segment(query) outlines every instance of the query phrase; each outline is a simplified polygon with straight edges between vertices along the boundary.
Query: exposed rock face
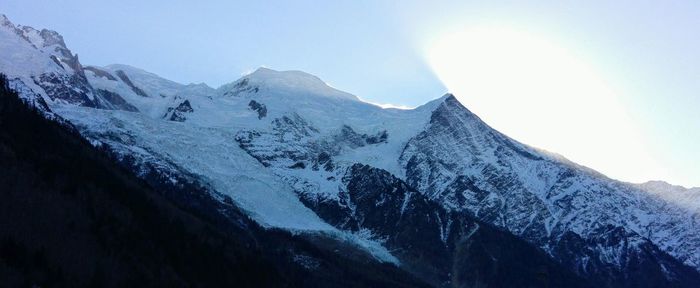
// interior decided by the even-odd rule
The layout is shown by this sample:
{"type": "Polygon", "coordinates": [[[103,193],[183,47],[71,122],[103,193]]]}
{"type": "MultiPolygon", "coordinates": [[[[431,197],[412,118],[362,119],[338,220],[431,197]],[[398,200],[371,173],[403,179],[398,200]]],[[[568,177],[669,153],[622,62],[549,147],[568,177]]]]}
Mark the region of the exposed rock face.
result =
{"type": "MultiPolygon", "coordinates": [[[[615,181],[557,156],[525,146],[489,127],[449,94],[413,110],[382,109],[360,101],[355,96],[333,89],[316,77],[302,72],[261,69],[215,91],[205,85],[182,85],[132,67],[87,68],[94,85],[86,81],[82,66],[56,35],[16,26],[0,18],[2,35],[41,59],[37,69],[15,69],[10,72],[31,71],[16,77],[25,101],[41,109],[55,108],[56,113],[74,123],[91,142],[111,150],[141,177],[157,176],[174,185],[185,179],[201,181],[213,200],[239,206],[261,223],[283,229],[311,231],[361,239],[379,260],[394,262],[436,286],[491,286],[522,287],[590,285],[596,287],[695,287],[700,281],[700,224],[696,207],[675,204],[676,199],[697,200],[696,191],[679,191],[679,197],[665,197],[665,193],[645,191],[650,188],[615,181]],[[83,107],[132,111],[136,113],[87,109],[83,107]]],[[[318,262],[304,254],[293,259],[308,269],[316,269],[318,262]]],[[[215,204],[201,210],[220,211],[215,204]]]]}
{"type": "Polygon", "coordinates": [[[63,58],[72,58],[74,57],[71,52],[67,47],[62,36],[55,31],[45,29],[37,30],[29,26],[17,26],[16,32],[18,33],[35,47],[39,49],[46,48],[53,48],[53,54],[63,58]]]}
{"type": "Polygon", "coordinates": [[[330,171],[333,166],[332,155],[337,155],[344,149],[353,149],[386,142],[388,135],[385,130],[374,135],[356,133],[350,126],[345,125],[336,132],[326,136],[322,136],[319,130],[296,113],[291,115],[286,115],[275,119],[271,122],[272,132],[266,132],[250,130],[239,132],[236,138],[242,148],[266,166],[277,165],[284,167],[290,167],[300,161],[310,161],[315,169],[321,166],[330,171]]]}
{"type": "Polygon", "coordinates": [[[120,95],[110,91],[99,89],[95,92],[112,105],[114,109],[122,110],[126,111],[135,112],[140,112],[137,108],[126,101],[120,95]]]}
{"type": "Polygon", "coordinates": [[[26,87],[42,97],[45,102],[76,105],[104,109],[125,109],[129,111],[134,111],[135,107],[124,101],[120,96],[95,90],[88,82],[82,65],[77,54],[73,54],[67,47],[63,38],[59,33],[46,29],[38,30],[28,26],[14,25],[2,14],[0,20],[0,27],[4,44],[3,49],[7,49],[16,59],[24,59],[22,63],[5,63],[0,66],[6,67],[7,71],[2,71],[17,81],[23,82],[26,87]],[[112,99],[116,103],[111,103],[112,99]]]}
{"type": "Polygon", "coordinates": [[[140,171],[124,158],[118,165],[103,146],[95,147],[86,142],[70,125],[58,125],[39,116],[34,109],[28,109],[9,88],[4,78],[0,77],[0,188],[0,282],[3,287],[239,287],[430,287],[396,266],[376,262],[363,248],[344,243],[327,235],[294,233],[277,229],[265,229],[250,219],[249,215],[238,209],[230,198],[223,198],[184,174],[164,175],[159,168],[150,170],[139,179],[131,172],[140,171]]]}
{"type": "Polygon", "coordinates": [[[186,114],[194,112],[193,108],[191,106],[189,100],[184,100],[186,101],[181,102],[178,106],[169,108],[167,112],[163,117],[171,121],[182,122],[183,122],[187,119],[186,114]]]}
{"type": "Polygon", "coordinates": [[[84,78],[76,74],[70,75],[63,75],[52,73],[48,74],[43,74],[34,79],[35,84],[41,87],[52,100],[57,101],[63,101],[72,104],[89,107],[99,107],[99,102],[95,101],[95,96],[91,87],[84,78]]]}
{"type": "Polygon", "coordinates": [[[142,90],[133,84],[129,78],[123,70],[117,70],[116,73],[119,78],[133,90],[133,92],[140,96],[144,97],[148,97],[148,95],[142,90]]]}
{"type": "Polygon", "coordinates": [[[356,148],[374,144],[386,143],[388,138],[388,134],[386,130],[381,131],[374,135],[363,134],[357,133],[351,126],[345,125],[341,128],[340,133],[333,136],[335,142],[343,142],[348,143],[351,148],[356,148]]]}
{"type": "Polygon", "coordinates": [[[224,96],[231,96],[235,97],[241,94],[246,93],[258,93],[260,89],[258,86],[250,84],[250,80],[248,78],[244,78],[242,79],[237,81],[233,83],[231,89],[227,89],[227,90],[224,94],[224,96]]]}
{"type": "Polygon", "coordinates": [[[83,68],[79,61],[78,54],[74,55],[66,46],[62,36],[54,31],[43,29],[40,31],[28,26],[21,26],[19,30],[27,41],[39,49],[49,49],[50,58],[66,73],[44,73],[34,77],[35,83],[43,88],[52,100],[56,99],[83,106],[102,108],[98,99],[95,99],[95,94],[92,88],[87,81],[84,74],[83,68]]]}
{"type": "Polygon", "coordinates": [[[365,165],[355,164],[348,168],[343,176],[340,201],[334,203],[335,207],[328,207],[331,203],[327,202],[316,208],[322,217],[330,222],[347,229],[370,235],[397,253],[406,268],[437,286],[448,285],[454,287],[528,287],[560,286],[587,287],[586,282],[553,261],[544,253],[535,247],[507,233],[480,222],[463,213],[448,211],[410,187],[404,182],[385,171],[365,165]],[[518,263],[517,257],[524,257],[530,261],[518,263]]]}
{"type": "MultiPolygon", "coordinates": [[[[456,281],[463,283],[477,284],[479,280],[467,280],[470,274],[449,277],[446,271],[454,271],[453,263],[444,259],[454,259],[455,263],[469,266],[464,259],[464,250],[459,248],[455,239],[463,239],[471,227],[482,221],[500,225],[503,218],[501,204],[489,204],[490,192],[478,187],[478,180],[465,176],[458,177],[436,195],[448,195],[443,198],[426,198],[427,194],[418,192],[409,185],[382,170],[356,164],[351,166],[333,165],[332,155],[336,155],[340,150],[339,146],[353,149],[364,146],[363,138],[348,127],[341,128],[340,132],[327,139],[316,141],[309,140],[314,134],[309,132],[304,121],[281,120],[275,123],[287,123],[277,137],[265,138],[264,133],[248,132],[249,138],[245,140],[239,139],[244,149],[267,166],[278,167],[285,165],[290,169],[305,169],[304,160],[312,163],[312,169],[325,171],[328,182],[337,184],[323,187],[339,187],[337,194],[319,190],[310,181],[280,172],[297,190],[303,202],[319,214],[323,219],[337,227],[361,233],[367,233],[391,249],[396,249],[403,263],[415,263],[414,272],[434,283],[456,281]],[[484,205],[478,213],[468,209],[454,209],[452,205],[444,205],[444,199],[454,200],[454,205],[484,205]],[[291,143],[308,143],[305,149],[291,143]],[[435,267],[434,271],[425,271],[419,267],[435,267]],[[295,131],[284,137],[282,131],[295,131]]],[[[687,285],[696,280],[696,274],[651,243],[637,234],[627,232],[611,234],[607,230],[593,231],[590,235],[601,235],[587,240],[574,233],[568,233],[556,238],[548,238],[547,232],[522,230],[524,238],[537,246],[541,243],[526,237],[536,237],[540,241],[552,241],[550,253],[565,267],[574,267],[575,272],[602,286],[613,287],[652,287],[672,280],[675,285],[687,285]],[[631,276],[627,271],[637,271],[636,269],[649,270],[648,277],[630,280],[631,276]],[[671,267],[675,274],[670,280],[661,267],[671,267]],[[609,262],[611,256],[619,260],[613,263],[609,262]],[[588,260],[582,265],[581,258],[588,260]]],[[[509,145],[524,150],[506,155],[522,155],[528,159],[544,159],[531,154],[523,147],[509,145]]],[[[528,210],[540,205],[535,198],[529,198],[521,195],[521,203],[528,203],[528,210]]],[[[466,242],[471,247],[481,247],[494,245],[483,238],[484,244],[476,240],[466,242]]],[[[440,166],[433,164],[421,172],[437,172],[440,166]]],[[[501,239],[516,239],[511,236],[493,236],[494,231],[486,234],[501,239]]],[[[482,251],[472,251],[470,255],[481,255],[482,251]]],[[[407,166],[407,172],[416,172],[413,167],[407,166]]],[[[407,173],[408,179],[414,179],[415,175],[407,173]]],[[[436,120],[432,124],[449,122],[436,120]]],[[[495,253],[502,256],[507,255],[500,251],[495,253]]],[[[434,115],[434,119],[440,119],[439,115],[434,115]]],[[[547,258],[543,252],[541,259],[547,258]]],[[[489,224],[482,224],[491,229],[489,224]]],[[[541,272],[548,275],[552,272],[541,272]]]]}
{"type": "Polygon", "coordinates": [[[19,79],[8,79],[7,84],[8,85],[5,89],[14,91],[21,95],[23,100],[25,104],[40,112],[45,118],[56,121],[60,123],[67,123],[62,118],[54,113],[43,98],[19,79]]]}
{"type": "Polygon", "coordinates": [[[312,155],[317,148],[315,143],[307,143],[309,146],[295,145],[283,145],[289,141],[310,141],[313,135],[319,135],[318,129],[312,126],[297,114],[293,114],[274,119],[271,123],[272,128],[272,132],[263,132],[252,130],[245,130],[237,133],[235,139],[243,149],[265,166],[278,165],[285,167],[290,167],[294,165],[299,161],[307,161],[312,158],[312,155]]]}
{"type": "MultiPolygon", "coordinates": [[[[409,142],[400,158],[406,169],[406,180],[411,186],[449,210],[466,212],[481,220],[503,228],[537,245],[581,275],[593,278],[613,287],[643,285],[648,280],[659,285],[665,281],[674,281],[678,286],[691,284],[683,276],[687,268],[684,263],[694,263],[696,256],[685,258],[694,248],[673,243],[674,249],[665,251],[668,231],[675,231],[688,224],[682,213],[667,210],[657,201],[624,184],[615,182],[583,169],[542,156],[535,151],[514,141],[491,129],[453,98],[449,98],[433,113],[430,124],[424,131],[409,142]],[[667,211],[654,222],[648,224],[641,214],[628,212],[629,206],[648,211],[667,211]],[[646,270],[650,278],[636,282],[633,271],[646,270]],[[677,253],[687,248],[677,261],[667,253],[677,253]]],[[[696,242],[698,236],[685,234],[685,241],[696,242]]]]}
{"type": "Polygon", "coordinates": [[[112,75],[108,72],[104,70],[100,69],[96,67],[91,66],[87,66],[83,69],[93,72],[96,76],[100,77],[105,78],[112,81],[117,81],[117,79],[112,75]]]}
{"type": "MultiPolygon", "coordinates": [[[[639,193],[584,169],[560,162],[512,140],[488,127],[452,97],[448,97],[433,113],[428,127],[408,142],[399,160],[405,165],[407,183],[399,185],[388,191],[381,185],[365,179],[370,194],[360,196],[349,192],[357,190],[357,182],[349,181],[350,176],[372,168],[336,162],[332,159],[343,151],[358,149],[374,143],[385,143],[387,138],[385,131],[373,136],[357,133],[347,124],[328,136],[322,136],[298,115],[274,119],[273,134],[260,131],[249,131],[237,140],[246,151],[289,182],[296,190],[303,202],[328,222],[339,228],[370,234],[390,248],[402,251],[411,247],[425,251],[447,244],[451,229],[470,226],[464,223],[482,222],[504,229],[539,247],[565,267],[601,286],[610,287],[652,287],[656,285],[671,285],[687,286],[700,279],[696,273],[638,232],[625,227],[628,223],[620,222],[616,214],[625,215],[621,210],[615,211],[597,196],[584,196],[584,191],[567,192],[576,183],[587,183],[591,194],[601,193],[611,202],[631,206],[627,197],[617,198],[618,193],[639,193]],[[417,235],[402,238],[392,234],[403,229],[382,223],[401,223],[399,215],[405,215],[405,211],[423,218],[407,221],[419,227],[423,237],[433,237],[426,246],[419,246],[417,235]],[[404,198],[410,200],[419,195],[429,208],[400,210],[386,205],[397,205],[404,200],[401,191],[414,191],[404,198]],[[310,169],[326,178],[320,185],[299,173],[285,171],[310,169]],[[550,183],[545,198],[530,186],[539,182],[550,183]],[[538,178],[523,173],[534,173],[549,180],[523,184],[521,177],[538,178]],[[596,220],[567,217],[566,213],[573,213],[596,220]],[[638,270],[648,271],[645,277],[633,277],[638,270]],[[592,197],[582,203],[575,197],[592,197]],[[557,199],[554,205],[547,202],[551,197],[557,199]],[[551,219],[556,215],[567,221],[551,219]],[[427,219],[431,224],[417,225],[427,219]],[[534,164],[533,169],[520,167],[534,164]],[[363,203],[364,196],[373,199],[363,203]]],[[[450,271],[448,263],[422,263],[418,266],[443,267],[436,270],[450,271]]],[[[436,259],[459,253],[457,249],[444,248],[436,259]]],[[[446,274],[422,272],[427,279],[445,279],[446,274]]],[[[654,210],[656,203],[648,199],[643,201],[648,209],[654,210]]],[[[411,256],[398,253],[404,263],[412,263],[411,256]]],[[[386,182],[400,181],[385,171],[386,182]]],[[[658,227],[667,230],[674,226],[658,227]]]]}
{"type": "Polygon", "coordinates": [[[251,100],[248,105],[250,109],[257,112],[258,114],[258,119],[261,119],[267,116],[267,107],[263,104],[256,102],[258,101],[252,100],[251,100]]]}

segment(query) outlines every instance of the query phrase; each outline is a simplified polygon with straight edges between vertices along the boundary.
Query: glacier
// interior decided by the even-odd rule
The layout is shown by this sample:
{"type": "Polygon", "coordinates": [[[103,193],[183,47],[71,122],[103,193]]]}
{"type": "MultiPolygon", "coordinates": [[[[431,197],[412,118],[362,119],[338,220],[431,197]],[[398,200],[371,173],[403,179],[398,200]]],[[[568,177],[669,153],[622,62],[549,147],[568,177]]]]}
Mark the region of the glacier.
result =
{"type": "Polygon", "coordinates": [[[434,227],[420,226],[431,240],[415,247],[441,246],[442,252],[455,250],[451,238],[469,239],[485,223],[524,239],[579,275],[605,278],[616,273],[629,277],[638,266],[655,271],[670,281],[681,277],[688,267],[700,272],[700,233],[698,189],[682,189],[656,183],[634,184],[614,180],[555,154],[523,144],[491,128],[449,93],[414,109],[383,108],[325,84],[320,78],[300,71],[277,71],[264,67],[216,89],[203,84],[183,85],[129,65],[82,66],[56,32],[11,24],[4,15],[0,19],[0,71],[13,81],[24,98],[46,106],[46,115],[69,123],[94,145],[107,148],[132,165],[138,175],[144,176],[149,168],[176,182],[184,178],[203,184],[219,201],[232,201],[265,227],[303,233],[320,233],[363,246],[381,260],[409,267],[414,259],[407,256],[412,244],[395,232],[412,224],[387,220],[411,216],[434,227]],[[374,195],[363,180],[384,186],[388,194],[374,195]],[[376,217],[385,219],[367,219],[377,209],[392,210],[376,217]]]}

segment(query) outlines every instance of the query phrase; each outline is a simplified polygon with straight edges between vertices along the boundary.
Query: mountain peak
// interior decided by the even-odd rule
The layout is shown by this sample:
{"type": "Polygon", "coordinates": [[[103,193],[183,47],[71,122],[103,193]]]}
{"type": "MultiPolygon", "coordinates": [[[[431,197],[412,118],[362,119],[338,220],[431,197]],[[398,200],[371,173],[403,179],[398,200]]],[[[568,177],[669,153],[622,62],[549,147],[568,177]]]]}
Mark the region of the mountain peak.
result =
{"type": "Polygon", "coordinates": [[[450,93],[446,93],[441,97],[436,100],[440,101],[438,102],[451,107],[462,110],[466,112],[470,115],[472,115],[476,116],[475,114],[468,109],[465,105],[461,103],[457,97],[454,94],[450,93]]]}
{"type": "Polygon", "coordinates": [[[41,40],[43,40],[40,46],[43,47],[48,47],[53,45],[57,45],[67,50],[67,47],[63,38],[62,35],[55,31],[46,29],[37,30],[32,27],[28,26],[22,26],[22,29],[27,33],[37,33],[41,40]]]}
{"type": "Polygon", "coordinates": [[[679,185],[672,184],[665,181],[659,180],[651,180],[638,185],[644,188],[659,191],[678,191],[693,190],[700,191],[700,187],[686,187],[679,185]]]}
{"type": "Polygon", "coordinates": [[[3,27],[8,29],[23,38],[22,31],[4,14],[0,14],[0,27],[3,27]]]}
{"type": "Polygon", "coordinates": [[[303,79],[307,81],[312,81],[326,83],[316,76],[302,71],[296,70],[289,70],[281,71],[272,69],[265,67],[260,67],[251,73],[246,75],[246,77],[253,78],[282,78],[299,80],[303,79]]]}
{"type": "Polygon", "coordinates": [[[232,83],[224,85],[220,89],[225,90],[224,95],[237,95],[242,91],[257,91],[259,89],[272,90],[285,94],[320,96],[332,98],[359,101],[356,96],[336,89],[332,87],[318,77],[313,75],[299,70],[279,71],[264,67],[261,67],[253,72],[232,83]],[[257,87],[258,89],[245,90],[243,86],[253,87],[257,87]]]}
{"type": "Polygon", "coordinates": [[[11,25],[12,25],[11,21],[9,20],[5,14],[0,13],[0,25],[4,26],[11,25]]]}
{"type": "Polygon", "coordinates": [[[52,50],[62,57],[67,58],[72,58],[72,55],[70,51],[67,47],[63,38],[58,32],[52,30],[44,29],[38,30],[30,26],[21,25],[17,25],[10,21],[5,14],[0,14],[0,27],[5,27],[31,45],[35,48],[40,49],[46,47],[57,46],[52,50]]]}

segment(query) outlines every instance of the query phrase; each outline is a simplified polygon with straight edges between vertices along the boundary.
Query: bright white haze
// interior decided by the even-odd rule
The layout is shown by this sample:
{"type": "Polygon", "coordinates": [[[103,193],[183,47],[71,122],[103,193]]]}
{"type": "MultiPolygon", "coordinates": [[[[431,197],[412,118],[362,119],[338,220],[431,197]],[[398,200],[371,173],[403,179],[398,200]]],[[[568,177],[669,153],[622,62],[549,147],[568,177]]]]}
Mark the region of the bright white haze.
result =
{"type": "Polygon", "coordinates": [[[428,61],[435,72],[450,91],[468,108],[478,115],[491,126],[523,143],[561,154],[573,161],[596,169],[613,178],[639,182],[669,176],[651,156],[638,130],[628,116],[611,86],[597,76],[596,71],[570,51],[536,35],[503,27],[471,27],[446,34],[430,45],[428,51],[428,61]]]}

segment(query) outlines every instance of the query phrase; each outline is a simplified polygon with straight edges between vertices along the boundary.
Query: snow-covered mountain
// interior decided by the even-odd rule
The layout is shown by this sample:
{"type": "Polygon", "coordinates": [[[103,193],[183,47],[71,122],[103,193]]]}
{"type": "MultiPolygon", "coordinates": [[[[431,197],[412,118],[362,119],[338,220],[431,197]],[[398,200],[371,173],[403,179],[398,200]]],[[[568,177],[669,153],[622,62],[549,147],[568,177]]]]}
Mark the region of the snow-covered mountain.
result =
{"type": "Polygon", "coordinates": [[[650,181],[638,185],[639,188],[660,198],[667,202],[672,203],[675,205],[680,206],[694,213],[694,217],[700,217],[700,187],[686,188],[682,186],[669,184],[663,181],[650,181]]]}
{"type": "Polygon", "coordinates": [[[556,155],[524,145],[491,128],[449,94],[412,110],[386,109],[362,101],[357,97],[330,87],[319,78],[301,71],[279,71],[263,68],[216,89],[202,84],[183,85],[127,65],[82,66],[56,32],[16,26],[0,15],[0,73],[7,74],[26,100],[46,106],[45,113],[69,122],[95,145],[106,148],[144,179],[156,177],[175,185],[183,181],[201,183],[216,200],[238,206],[264,226],[303,233],[328,235],[364,247],[380,260],[394,263],[433,284],[459,286],[476,284],[468,281],[471,261],[523,261],[509,256],[524,251],[551,274],[557,269],[570,271],[598,286],[619,287],[668,286],[691,287],[700,283],[700,251],[699,192],[650,183],[637,185],[617,181],[556,155]]]}

